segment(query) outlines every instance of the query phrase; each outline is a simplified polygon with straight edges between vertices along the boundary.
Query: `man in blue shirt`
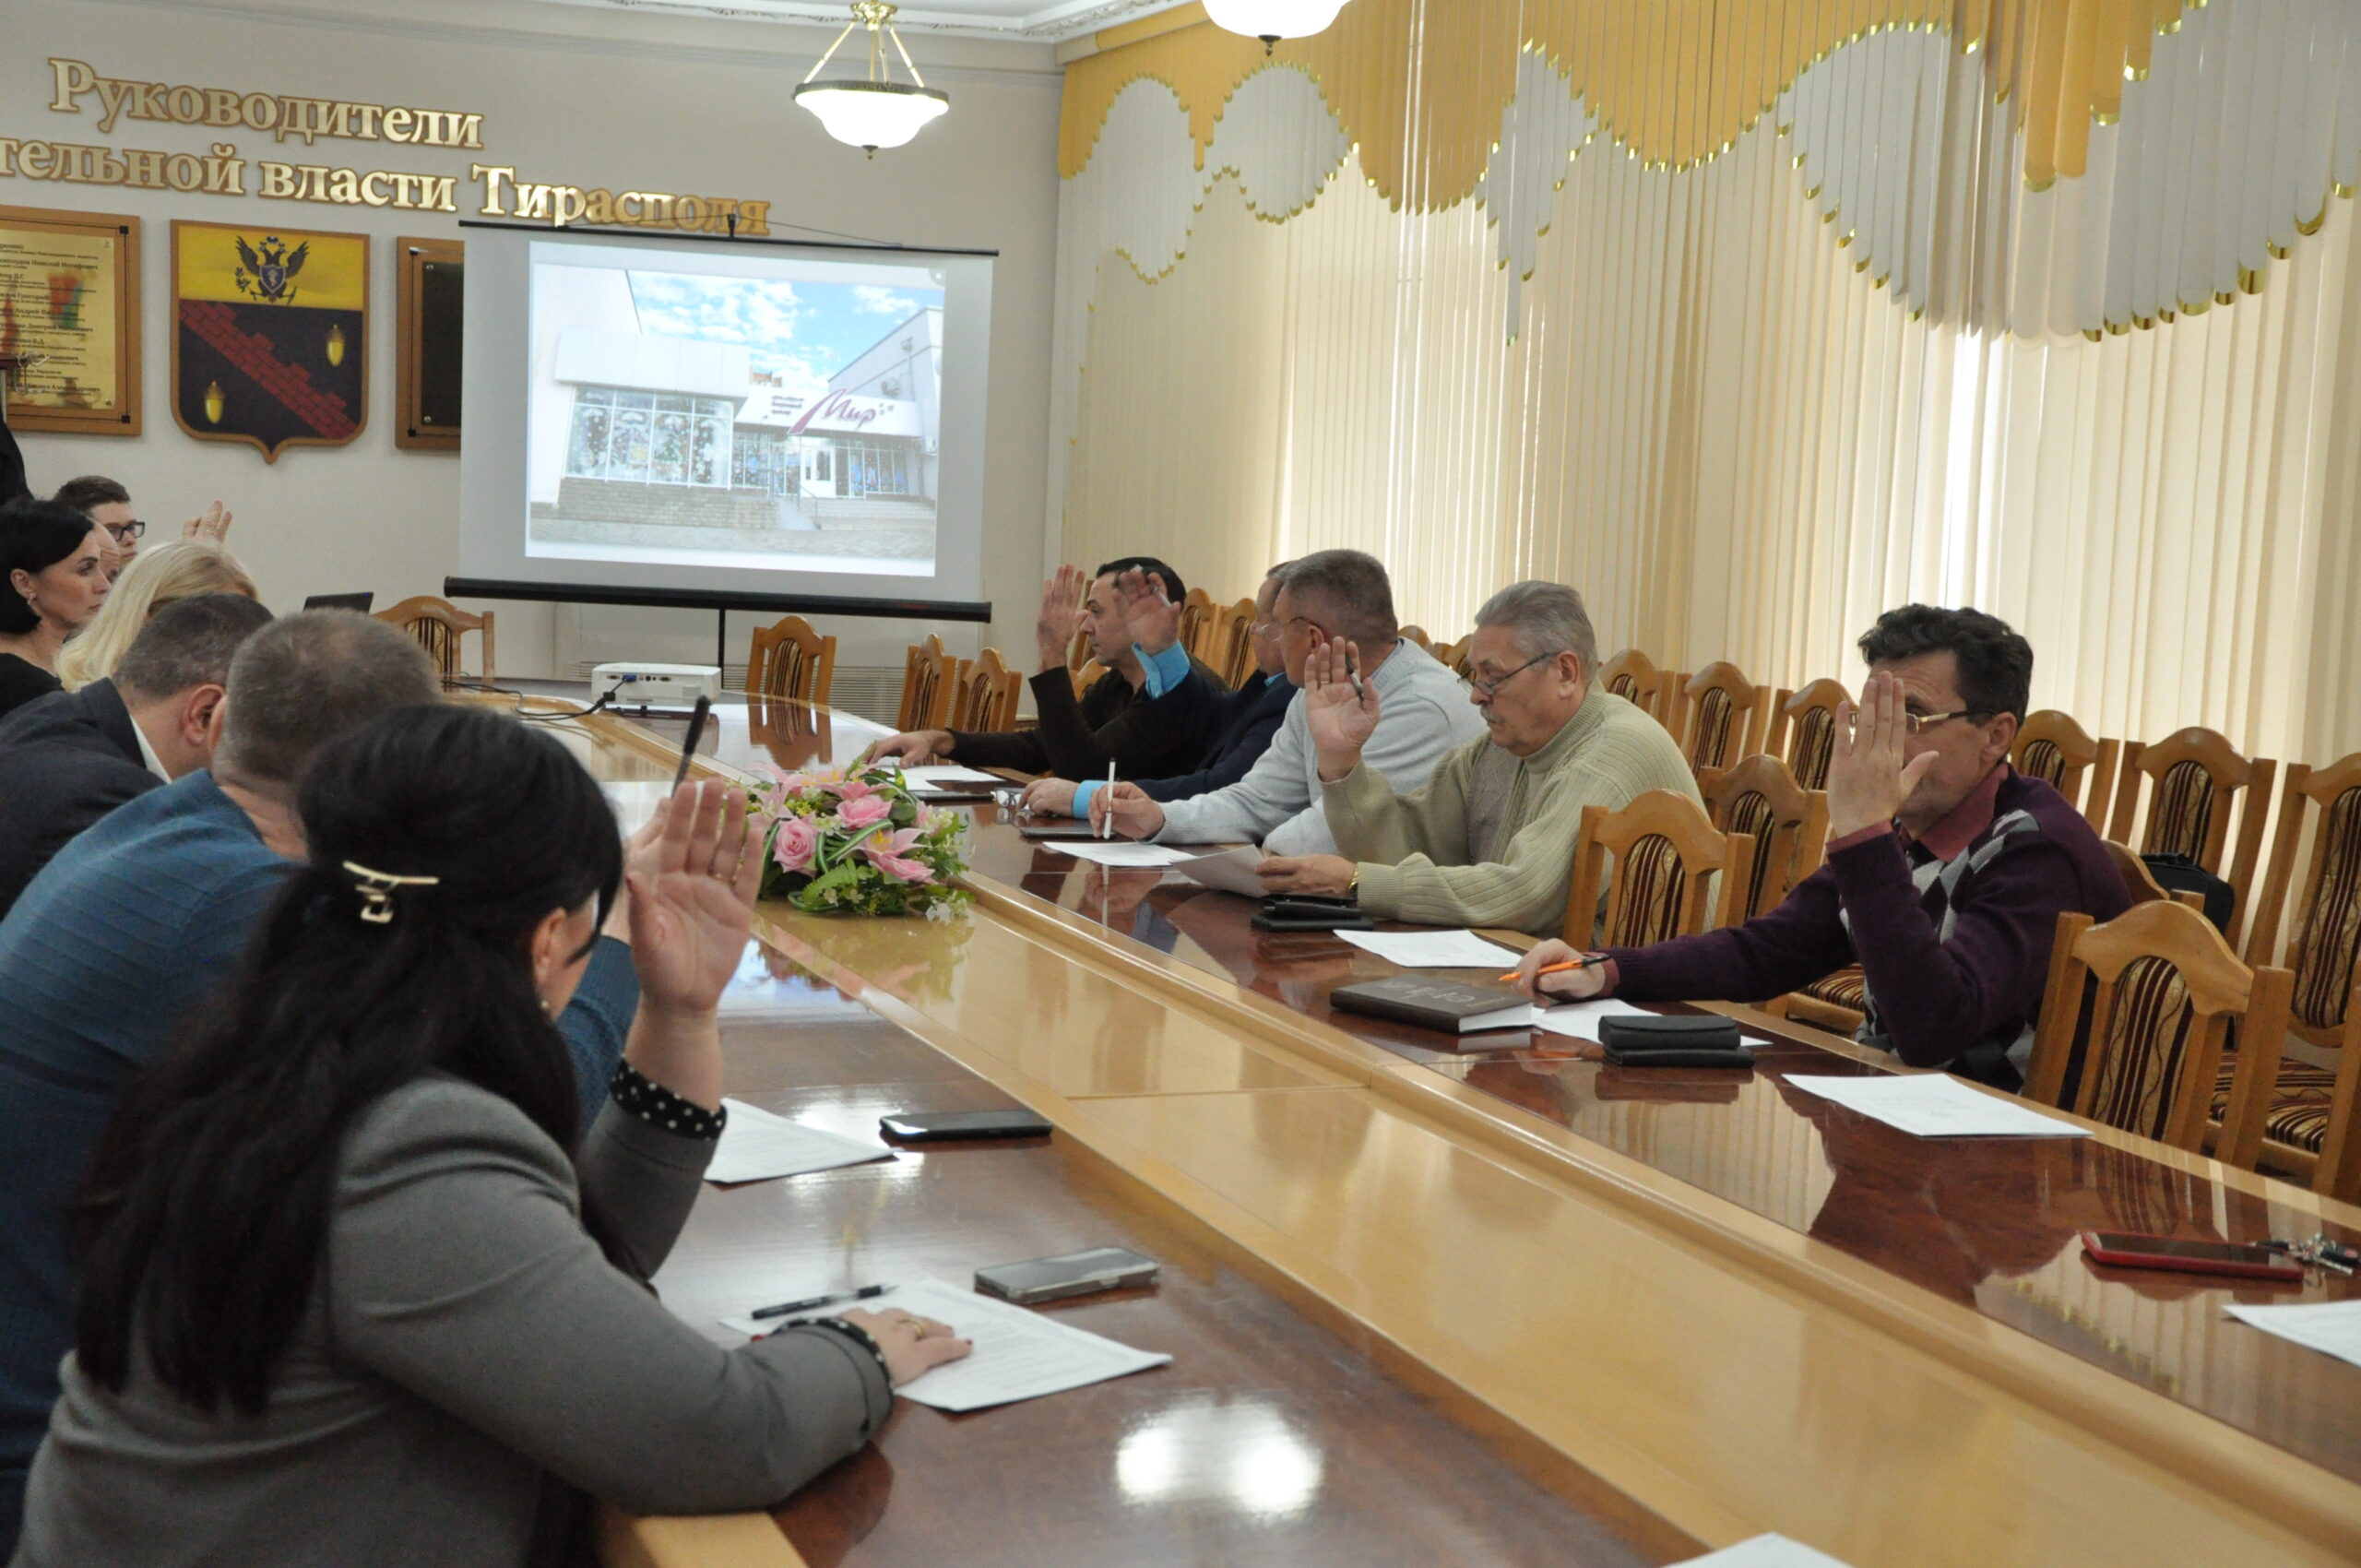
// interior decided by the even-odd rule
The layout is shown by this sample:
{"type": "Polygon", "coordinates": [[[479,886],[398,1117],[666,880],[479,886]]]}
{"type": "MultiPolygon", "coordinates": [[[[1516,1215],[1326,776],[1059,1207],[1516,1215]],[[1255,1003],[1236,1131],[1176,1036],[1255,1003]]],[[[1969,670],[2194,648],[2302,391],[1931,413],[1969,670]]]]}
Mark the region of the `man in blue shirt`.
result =
{"type": "MultiPolygon", "coordinates": [[[[231,663],[215,764],[124,804],[74,840],[33,879],[0,926],[0,984],[9,1004],[0,1015],[0,1558],[14,1550],[28,1467],[46,1428],[60,1361],[74,1338],[66,1210],[123,1086],[180,1032],[231,973],[304,844],[293,804],[296,784],[312,754],[326,742],[392,709],[440,700],[436,675],[420,649],[393,626],[346,612],[311,612],[279,621],[247,639],[231,663]]],[[[626,947],[602,940],[562,1025],[592,1107],[603,1099],[638,996],[626,947]]]]}

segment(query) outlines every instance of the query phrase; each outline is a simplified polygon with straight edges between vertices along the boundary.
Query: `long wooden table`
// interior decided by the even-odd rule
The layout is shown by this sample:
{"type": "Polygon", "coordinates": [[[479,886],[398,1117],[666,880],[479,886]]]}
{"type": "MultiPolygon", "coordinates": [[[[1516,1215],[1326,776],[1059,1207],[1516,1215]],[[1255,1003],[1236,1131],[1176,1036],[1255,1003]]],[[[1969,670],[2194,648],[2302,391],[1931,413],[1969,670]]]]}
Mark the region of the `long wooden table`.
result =
{"type": "MultiPolygon", "coordinates": [[[[988,1240],[952,1250],[877,1220],[845,1270],[915,1256],[952,1279],[979,1264],[1102,1240],[1200,1257],[1256,1292],[1273,1337],[1240,1353],[1296,1399],[1345,1367],[1436,1428],[1401,1440],[1394,1479],[1282,1529],[1259,1515],[1204,1540],[1140,1521],[1113,1435],[1092,1427],[1093,1401],[1157,1403],[1196,1375],[1208,1338],[1167,1369],[1092,1392],[955,1420],[905,1410],[876,1452],[927,1467],[908,1499],[851,1532],[867,1458],[824,1477],[778,1515],[813,1561],[897,1563],[955,1538],[965,1557],[1035,1562],[1394,1560],[1355,1537],[1347,1514],[1386,1543],[1410,1538],[1403,1494],[1443,1484],[1457,1508],[1559,1510],[1557,1561],[1662,1560],[1774,1528],[1859,1564],[2349,1562],[2361,1559],[2361,1372],[2225,1319],[2226,1300],[2335,1300],[2350,1282],[2241,1291],[2094,1267],[2072,1239],[2086,1226],[2226,1237],[2361,1235],[2361,1211],[2106,1129],[2089,1139],[1969,1143],[1909,1139],[1786,1085],[1788,1073],[1885,1071],[1884,1058],[1750,1009],[1726,1009],[1779,1042],[1751,1075],[1630,1073],[1535,1046],[1460,1055],[1434,1036],[1328,1010],[1329,991],[1392,968],[1334,939],[1252,933],[1246,901],[1142,872],[1109,872],[1021,839],[995,807],[975,807],[973,910],[955,923],[825,920],[765,904],[758,929],[772,959],[863,1004],[865,1016],[932,1050],[895,1063],[939,1062],[960,1096],[1007,1095],[1051,1119],[1065,1189],[1090,1193],[1098,1228],[1022,1229],[1017,1218],[1057,1206],[1027,1188],[1004,1206],[942,1194],[988,1240]],[[1404,1455],[1480,1440],[1481,1454],[1441,1481],[1404,1455]],[[984,1474],[973,1456],[1000,1432],[1026,1434],[984,1474]],[[1317,1378],[1289,1355],[1327,1336],[1317,1378]],[[1535,1491],[1496,1503],[1488,1489],[1514,1480],[1535,1491]]],[[[877,729],[843,714],[726,708],[704,766],[725,771],[851,758],[877,729]]],[[[663,1287],[683,1302],[727,1209],[795,1206],[765,1244],[809,1259],[824,1192],[897,1181],[871,1171],[708,1195],[663,1287]]],[[[676,738],[601,717],[580,727],[585,758],[611,781],[664,777],[676,738]]],[[[746,1058],[782,1095],[848,1094],[872,1121],[866,1067],[832,1091],[804,1080],[818,1031],[791,1027],[746,1058]]],[[[1424,1551],[1421,1562],[1521,1561],[1514,1547],[1469,1541],[1424,1551]]],[[[682,1522],[650,1521],[618,1537],[617,1556],[655,1551],[682,1522]]],[[[1181,1267],[1157,1295],[1180,1336],[1193,1308],[1181,1267]]],[[[1323,1478],[1352,1467],[1314,1435],[1323,1478]]],[[[1254,1443],[1204,1426],[1208,1454],[1254,1443]]]]}

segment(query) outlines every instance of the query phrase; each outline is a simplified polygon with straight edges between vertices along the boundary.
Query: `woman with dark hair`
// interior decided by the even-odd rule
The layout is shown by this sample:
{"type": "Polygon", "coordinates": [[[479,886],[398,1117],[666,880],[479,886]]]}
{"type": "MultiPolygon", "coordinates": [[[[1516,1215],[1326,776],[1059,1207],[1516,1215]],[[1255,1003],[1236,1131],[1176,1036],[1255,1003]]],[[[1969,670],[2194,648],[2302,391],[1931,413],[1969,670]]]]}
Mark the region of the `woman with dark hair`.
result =
{"type": "Polygon", "coordinates": [[[516,1564],[570,1560],[587,1493],[644,1515],[740,1510],[773,1503],[867,1439],[891,1409],[891,1386],[967,1349],[942,1325],[901,1313],[854,1313],[724,1350],[670,1314],[646,1286],[684,1222],[720,1128],[718,1004],[747,941],[761,852],[728,785],[681,791],[625,873],[603,794],[554,738],[480,708],[406,708],[329,745],[308,771],[299,799],[309,857],[275,906],[218,1016],[136,1081],[101,1146],[77,1215],[83,1262],[75,1351],[28,1490],[18,1565],[245,1562],[516,1564]],[[611,1099],[584,1134],[568,1055],[551,1021],[573,990],[620,875],[642,997],[611,1099]]]}
{"type": "Polygon", "coordinates": [[[71,506],[23,497],[0,505],[0,716],[61,686],[55,672],[56,659],[66,639],[95,617],[109,590],[110,579],[104,568],[105,532],[71,506]]]}

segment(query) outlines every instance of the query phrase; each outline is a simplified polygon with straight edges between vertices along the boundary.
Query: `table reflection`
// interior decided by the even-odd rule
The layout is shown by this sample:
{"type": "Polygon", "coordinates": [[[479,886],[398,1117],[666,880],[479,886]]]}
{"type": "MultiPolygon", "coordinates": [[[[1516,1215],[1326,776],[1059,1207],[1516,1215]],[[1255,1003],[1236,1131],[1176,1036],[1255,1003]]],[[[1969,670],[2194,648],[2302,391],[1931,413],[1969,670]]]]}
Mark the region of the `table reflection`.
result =
{"type": "Polygon", "coordinates": [[[1275,1408],[1260,1400],[1211,1400],[1178,1405],[1148,1415],[1121,1438],[1114,1457],[1116,1483],[1128,1499],[1142,1505],[1182,1502],[1225,1502],[1260,1518],[1281,1518],[1302,1512],[1317,1495],[1325,1468],[1320,1450],[1275,1408]]]}

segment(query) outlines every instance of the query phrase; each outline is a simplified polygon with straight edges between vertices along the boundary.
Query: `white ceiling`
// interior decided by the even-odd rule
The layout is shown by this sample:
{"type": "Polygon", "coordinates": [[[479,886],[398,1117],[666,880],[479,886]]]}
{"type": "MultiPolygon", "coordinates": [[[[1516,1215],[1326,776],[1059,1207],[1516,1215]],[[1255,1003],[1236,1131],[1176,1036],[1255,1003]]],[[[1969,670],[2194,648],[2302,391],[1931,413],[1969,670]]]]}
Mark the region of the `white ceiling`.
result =
{"type": "MultiPolygon", "coordinates": [[[[917,0],[901,7],[894,25],[905,30],[1044,42],[1058,42],[1183,4],[1186,0],[917,0]]],[[[846,0],[545,0],[545,3],[743,20],[773,20],[807,25],[842,25],[851,19],[846,0]]]]}

